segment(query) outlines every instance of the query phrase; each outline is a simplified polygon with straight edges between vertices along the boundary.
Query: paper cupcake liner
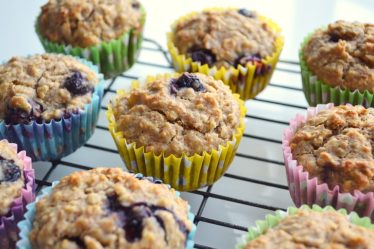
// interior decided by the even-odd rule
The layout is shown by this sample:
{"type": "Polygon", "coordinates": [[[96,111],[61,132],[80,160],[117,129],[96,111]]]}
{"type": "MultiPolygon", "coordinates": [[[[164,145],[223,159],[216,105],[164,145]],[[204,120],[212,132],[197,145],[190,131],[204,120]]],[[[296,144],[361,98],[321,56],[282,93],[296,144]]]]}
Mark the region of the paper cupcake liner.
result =
{"type": "Polygon", "coordinates": [[[100,68],[100,72],[103,73],[106,79],[116,76],[131,68],[134,63],[135,63],[140,51],[143,38],[143,31],[146,15],[145,9],[141,7],[142,15],[141,23],[142,27],[139,33],[132,29],[116,39],[107,42],[103,42],[97,45],[85,48],[75,47],[68,45],[60,44],[50,41],[42,35],[39,29],[38,24],[39,16],[37,19],[35,26],[35,30],[46,52],[50,52],[66,54],[83,58],[92,62],[100,68]]]}
{"type": "MultiPolygon", "coordinates": [[[[35,174],[34,170],[32,166],[31,158],[27,156],[25,151],[20,151],[16,156],[23,162],[24,170],[23,168],[24,180],[25,185],[22,189],[21,196],[15,199],[11,205],[10,210],[8,214],[0,217],[0,249],[13,249],[18,239],[19,230],[16,224],[22,220],[23,220],[26,209],[26,205],[34,201],[35,197],[35,174]]],[[[17,150],[17,144],[9,144],[16,152],[17,150]]]]}
{"type": "Polygon", "coordinates": [[[308,211],[310,210],[318,212],[335,211],[341,214],[346,215],[351,223],[356,225],[370,229],[374,229],[374,225],[370,221],[370,219],[366,218],[360,218],[357,213],[353,212],[348,213],[346,209],[342,209],[336,210],[333,207],[329,206],[323,208],[317,205],[313,205],[312,207],[306,206],[308,205],[304,205],[299,208],[289,207],[286,212],[278,210],[273,214],[270,214],[265,217],[265,220],[256,221],[256,226],[248,228],[248,233],[243,236],[236,247],[236,249],[244,249],[244,246],[250,241],[255,239],[261,235],[266,233],[269,229],[274,227],[278,225],[281,220],[288,216],[294,215],[300,210],[304,210],[308,211]]]}
{"type": "Polygon", "coordinates": [[[341,193],[338,185],[332,189],[325,183],[319,185],[317,177],[309,178],[309,173],[303,169],[303,166],[293,159],[291,149],[289,144],[298,127],[304,123],[307,119],[316,115],[321,111],[327,109],[331,109],[335,106],[332,103],[327,105],[319,105],[316,107],[308,108],[306,117],[298,113],[295,118],[290,121],[290,127],[284,131],[282,143],[283,153],[286,168],[289,190],[292,198],[296,206],[299,206],[303,204],[309,204],[307,205],[317,204],[323,207],[329,205],[330,205],[337,209],[344,208],[351,212],[354,211],[363,216],[367,216],[374,220],[374,192],[363,193],[360,191],[355,190],[354,193],[341,193]]]}
{"type": "Polygon", "coordinates": [[[318,104],[323,104],[334,103],[335,105],[339,105],[349,103],[353,105],[362,105],[367,108],[374,107],[374,103],[373,98],[374,94],[369,92],[368,90],[361,92],[357,90],[342,89],[341,87],[336,87],[330,86],[323,81],[318,79],[309,69],[306,63],[304,56],[303,49],[307,43],[310,39],[312,34],[311,34],[306,37],[301,45],[301,48],[299,52],[299,56],[301,71],[303,87],[303,91],[307,101],[310,106],[315,106],[318,104]]]}
{"type": "MultiPolygon", "coordinates": [[[[242,100],[240,100],[239,95],[234,94],[235,99],[237,100],[240,106],[241,116],[241,123],[237,131],[232,140],[227,142],[226,145],[219,146],[218,150],[215,149],[210,152],[205,152],[191,156],[183,155],[179,157],[174,155],[164,156],[163,154],[157,155],[152,152],[145,152],[144,146],[137,147],[135,143],[128,143],[124,137],[122,132],[116,130],[117,128],[111,105],[108,106],[107,117],[109,121],[109,130],[112,135],[122,159],[130,172],[142,173],[147,176],[153,176],[161,179],[164,183],[169,184],[174,188],[181,191],[191,191],[212,184],[220,178],[226,171],[230,165],[234,157],[245,129],[244,118],[246,111],[242,100]]],[[[165,78],[176,77],[180,74],[169,75],[171,74],[166,74],[162,75],[157,75],[156,78],[165,78]]],[[[146,83],[153,81],[155,77],[148,76],[146,83]]],[[[133,84],[133,88],[138,88],[140,83],[136,81],[133,84]]],[[[117,91],[118,95],[127,94],[123,91],[117,91]]]]}
{"type": "Polygon", "coordinates": [[[13,143],[17,143],[21,150],[25,150],[30,157],[35,161],[46,161],[59,159],[72,153],[80,147],[90,138],[94,131],[98,118],[105,83],[102,75],[97,73],[97,67],[90,62],[76,57],[77,60],[86,65],[92,70],[96,72],[100,82],[96,86],[92,98],[91,103],[85,105],[84,110],[80,110],[78,113],[74,113],[68,118],[62,118],[59,120],[53,120],[49,122],[38,123],[33,121],[28,124],[6,124],[3,119],[0,123],[0,139],[6,139],[13,143]]]}
{"type": "MultiPolygon", "coordinates": [[[[199,72],[204,74],[213,76],[216,79],[221,80],[230,87],[234,93],[238,93],[243,100],[252,99],[262,91],[268,84],[274,71],[284,44],[283,36],[280,35],[281,29],[275,22],[263,16],[259,16],[259,18],[267,23],[272,29],[278,33],[275,43],[275,51],[272,55],[262,59],[262,65],[248,64],[244,67],[240,65],[236,68],[232,66],[228,69],[224,67],[218,68],[216,66],[210,67],[206,64],[202,65],[200,62],[195,62],[187,55],[179,53],[178,48],[173,44],[173,30],[167,34],[168,48],[175,70],[179,72],[199,72]],[[267,72],[263,73],[264,66],[265,64],[268,68],[267,72]]],[[[172,29],[180,22],[198,14],[198,12],[194,12],[180,18],[173,24],[172,29]]],[[[213,8],[213,10],[223,11],[227,10],[227,8],[213,8]]]]}
{"type": "MultiPolygon", "coordinates": [[[[38,201],[42,198],[52,193],[52,188],[58,184],[58,181],[54,181],[52,184],[52,187],[47,187],[42,190],[40,195],[37,197],[35,202],[31,203],[27,206],[27,211],[25,215],[25,219],[17,225],[20,231],[19,234],[20,239],[17,243],[17,249],[32,249],[31,243],[29,239],[29,234],[32,229],[34,219],[36,214],[36,210],[35,206],[38,201]]],[[[188,218],[193,224],[192,230],[188,233],[186,244],[186,249],[194,249],[194,239],[196,232],[196,225],[194,224],[194,220],[195,216],[189,211],[188,218]]],[[[179,198],[180,193],[176,190],[176,194],[179,198]]],[[[190,205],[188,206],[190,211],[190,205]]]]}

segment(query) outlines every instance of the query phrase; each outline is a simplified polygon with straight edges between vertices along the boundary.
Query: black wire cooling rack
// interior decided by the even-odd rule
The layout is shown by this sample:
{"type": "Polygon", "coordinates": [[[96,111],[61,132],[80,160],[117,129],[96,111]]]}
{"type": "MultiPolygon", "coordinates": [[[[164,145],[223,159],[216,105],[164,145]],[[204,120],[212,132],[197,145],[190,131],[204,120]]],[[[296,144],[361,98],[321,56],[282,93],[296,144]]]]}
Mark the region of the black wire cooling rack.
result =
{"type": "MultiPolygon", "coordinates": [[[[182,197],[189,202],[196,216],[195,220],[197,231],[195,248],[205,249],[220,248],[234,248],[238,238],[242,236],[247,230],[248,226],[253,226],[256,220],[263,219],[266,214],[278,209],[284,210],[292,204],[288,189],[281,150],[281,140],[283,129],[287,127],[289,120],[299,112],[304,112],[307,107],[301,88],[301,80],[298,62],[287,60],[280,60],[274,74],[271,82],[264,92],[254,99],[246,102],[248,112],[246,116],[247,126],[244,136],[233,163],[226,174],[214,185],[192,192],[182,193],[182,197]]],[[[84,146],[71,155],[60,160],[48,162],[38,162],[34,164],[37,175],[37,191],[66,175],[76,170],[88,170],[98,166],[113,167],[123,166],[111,137],[108,131],[105,113],[109,99],[113,97],[117,89],[128,87],[133,79],[147,75],[173,71],[168,54],[161,45],[150,39],[144,39],[141,55],[136,65],[127,72],[107,81],[98,124],[94,135],[84,146]]]]}

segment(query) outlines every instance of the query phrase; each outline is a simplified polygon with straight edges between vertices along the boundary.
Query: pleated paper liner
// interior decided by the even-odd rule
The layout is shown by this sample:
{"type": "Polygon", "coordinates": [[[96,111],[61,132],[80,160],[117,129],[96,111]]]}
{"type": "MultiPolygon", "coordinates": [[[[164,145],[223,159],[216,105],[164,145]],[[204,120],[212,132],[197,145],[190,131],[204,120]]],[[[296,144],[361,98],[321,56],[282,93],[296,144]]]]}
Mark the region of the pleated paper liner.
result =
{"type": "MultiPolygon", "coordinates": [[[[33,249],[30,241],[28,236],[31,231],[33,227],[33,222],[35,218],[36,212],[36,206],[35,208],[37,202],[44,197],[49,195],[52,191],[54,186],[55,186],[60,182],[57,181],[53,182],[51,187],[47,187],[42,190],[41,194],[37,197],[35,202],[31,203],[27,206],[27,212],[25,215],[25,220],[24,220],[18,224],[20,240],[17,243],[17,249],[33,249]]],[[[188,219],[193,223],[192,229],[189,233],[187,237],[186,244],[186,249],[194,249],[194,239],[196,232],[196,226],[193,222],[195,217],[189,210],[188,219]]],[[[180,193],[176,191],[176,194],[179,198],[180,193]]],[[[190,211],[190,205],[189,206],[188,206],[190,211]]]]}
{"type": "MultiPolygon", "coordinates": [[[[263,74],[256,74],[256,72],[261,71],[262,66],[258,66],[248,63],[244,68],[241,64],[236,68],[232,66],[229,68],[222,67],[218,69],[216,66],[210,67],[206,64],[203,65],[199,62],[194,62],[188,55],[179,53],[178,48],[174,45],[173,40],[174,33],[173,32],[175,26],[180,22],[190,18],[198,14],[198,12],[193,12],[177,20],[172,26],[172,31],[167,34],[168,49],[172,59],[174,68],[178,72],[199,72],[204,74],[213,76],[216,79],[221,80],[230,87],[234,93],[238,93],[243,100],[252,99],[262,91],[269,83],[272,75],[274,71],[284,44],[283,36],[280,35],[281,29],[275,22],[263,16],[259,16],[259,18],[267,23],[277,34],[276,40],[274,45],[275,49],[272,55],[262,59],[262,63],[270,67],[270,70],[263,74]]],[[[224,11],[230,9],[236,9],[234,8],[214,8],[205,10],[211,10],[224,11]]]]}
{"type": "Polygon", "coordinates": [[[283,153],[286,168],[289,190],[291,196],[296,206],[300,206],[304,204],[310,205],[315,204],[322,206],[332,206],[337,209],[344,208],[348,210],[349,212],[354,211],[360,215],[369,217],[374,221],[374,192],[363,193],[363,192],[357,190],[352,193],[341,193],[338,185],[332,189],[325,183],[318,183],[318,178],[316,177],[310,178],[308,172],[304,170],[302,165],[301,165],[293,158],[290,146],[290,142],[297,129],[309,118],[314,116],[322,110],[334,108],[334,104],[330,104],[326,105],[319,105],[307,109],[307,116],[300,114],[290,121],[290,127],[284,131],[282,143],[283,153]]]}
{"type": "Polygon", "coordinates": [[[366,90],[362,92],[358,90],[354,90],[345,89],[338,87],[330,86],[323,81],[318,79],[316,75],[311,72],[308,67],[305,60],[303,50],[304,47],[310,39],[312,34],[311,34],[306,37],[301,45],[301,48],[299,52],[299,56],[301,71],[303,87],[303,91],[307,101],[310,106],[315,106],[318,104],[324,104],[333,103],[337,105],[349,103],[353,105],[362,105],[366,107],[374,107],[374,103],[373,98],[374,94],[366,90]]]}
{"type": "Polygon", "coordinates": [[[351,223],[356,225],[370,229],[374,229],[374,225],[370,221],[370,219],[366,218],[360,218],[357,213],[353,212],[348,213],[348,211],[344,209],[335,210],[333,207],[329,206],[323,208],[317,205],[313,205],[312,207],[306,206],[308,205],[304,205],[299,208],[293,207],[289,207],[286,212],[278,210],[273,214],[270,214],[265,217],[265,220],[260,220],[256,221],[256,226],[248,228],[248,233],[243,236],[236,247],[236,249],[244,249],[245,245],[249,242],[256,239],[261,235],[265,234],[268,230],[277,226],[281,220],[283,220],[285,217],[294,215],[300,210],[320,212],[336,211],[341,214],[345,215],[351,223]]]}
{"type": "MultiPolygon", "coordinates": [[[[135,143],[128,144],[122,132],[117,130],[116,121],[114,117],[111,104],[108,106],[107,117],[109,121],[109,130],[112,135],[121,157],[129,171],[143,174],[147,176],[153,176],[161,179],[164,183],[169,184],[174,188],[181,191],[191,191],[212,184],[220,178],[226,171],[230,165],[234,157],[245,129],[244,118],[246,111],[242,100],[240,100],[239,95],[234,94],[235,99],[239,102],[241,113],[241,122],[232,140],[227,142],[225,145],[219,146],[218,150],[215,149],[210,152],[206,151],[201,154],[196,154],[192,156],[183,155],[179,157],[174,155],[164,156],[163,154],[157,155],[152,152],[145,152],[144,147],[137,147],[135,143]]],[[[147,78],[146,83],[152,82],[157,78],[164,78],[177,77],[179,74],[172,75],[167,74],[154,77],[150,76],[147,78]]],[[[140,83],[136,81],[133,84],[133,88],[138,88],[140,83]]],[[[117,95],[128,94],[123,91],[118,91],[117,95]]]]}
{"type": "MultiPolygon", "coordinates": [[[[13,249],[18,239],[19,230],[17,226],[17,223],[24,219],[24,215],[26,212],[26,205],[34,201],[35,197],[35,174],[34,170],[32,166],[31,158],[27,156],[25,151],[20,151],[17,156],[23,163],[24,186],[21,192],[21,196],[15,199],[10,207],[10,211],[8,215],[0,216],[0,249],[13,249]]],[[[17,152],[17,144],[10,144],[11,147],[17,152]]]]}
{"type": "Polygon", "coordinates": [[[132,29],[116,39],[107,42],[103,42],[97,45],[85,48],[75,47],[68,45],[60,44],[50,41],[41,34],[38,24],[39,16],[37,19],[35,25],[35,30],[46,52],[50,52],[66,54],[83,58],[90,61],[99,67],[101,73],[103,73],[106,79],[111,78],[122,73],[131,68],[134,63],[135,63],[140,51],[143,38],[143,30],[146,17],[145,9],[141,7],[142,15],[141,23],[142,27],[139,33],[132,29]]]}
{"type": "Polygon", "coordinates": [[[84,110],[81,110],[77,113],[72,113],[68,119],[63,117],[59,120],[52,120],[48,122],[38,123],[33,121],[28,124],[6,124],[4,120],[0,121],[0,139],[6,139],[13,143],[17,143],[21,150],[25,150],[30,157],[35,161],[47,161],[59,159],[72,153],[84,144],[93,134],[98,118],[105,83],[102,75],[97,73],[98,69],[90,62],[80,58],[75,58],[80,62],[88,66],[92,71],[96,72],[99,82],[96,86],[92,96],[91,103],[85,105],[84,110]]]}

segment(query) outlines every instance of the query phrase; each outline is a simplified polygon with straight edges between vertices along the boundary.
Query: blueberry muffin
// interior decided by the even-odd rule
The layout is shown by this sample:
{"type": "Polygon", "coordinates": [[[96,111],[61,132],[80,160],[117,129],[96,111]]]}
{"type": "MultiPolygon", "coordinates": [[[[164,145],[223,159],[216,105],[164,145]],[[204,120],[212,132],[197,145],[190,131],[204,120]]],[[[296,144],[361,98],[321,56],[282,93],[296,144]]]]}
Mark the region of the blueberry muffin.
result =
{"type": "Polygon", "coordinates": [[[41,249],[66,248],[104,248],[113,249],[136,248],[173,249],[186,248],[187,237],[193,226],[192,222],[188,220],[188,204],[177,196],[175,191],[157,181],[147,178],[138,178],[119,169],[109,169],[99,168],[89,171],[77,172],[63,178],[60,183],[53,188],[51,193],[39,200],[36,204],[36,212],[29,237],[33,248],[41,249]]]}
{"type": "Polygon", "coordinates": [[[327,183],[330,189],[339,186],[341,192],[348,192],[353,193],[356,189],[365,193],[374,191],[374,169],[373,150],[374,142],[373,138],[374,126],[374,110],[371,108],[367,109],[361,106],[338,106],[331,109],[322,110],[316,115],[307,119],[305,123],[300,126],[290,140],[290,146],[293,159],[297,160],[298,164],[303,166],[303,169],[309,173],[309,178],[318,177],[318,184],[327,183]]]}
{"type": "Polygon", "coordinates": [[[9,214],[12,204],[14,200],[22,196],[22,190],[25,185],[25,179],[24,174],[23,161],[18,157],[15,149],[11,147],[9,143],[5,140],[1,140],[0,143],[0,200],[1,198],[0,207],[0,217],[4,216],[9,214]]]}
{"type": "Polygon", "coordinates": [[[256,12],[245,9],[225,8],[215,8],[191,13],[182,17],[175,22],[167,36],[168,40],[168,47],[173,63],[174,68],[179,72],[197,72],[212,76],[216,79],[221,80],[228,85],[233,92],[239,94],[242,99],[252,99],[266,87],[269,82],[280,55],[284,43],[279,26],[269,19],[260,15],[256,12]]]}
{"type": "Polygon", "coordinates": [[[88,67],[72,57],[68,56],[52,54],[44,54],[27,57],[15,57],[11,59],[6,63],[0,66],[0,120],[4,121],[8,124],[28,124],[33,121],[39,123],[48,122],[54,119],[69,118],[72,113],[77,113],[84,108],[85,105],[91,103],[94,89],[99,81],[97,74],[88,67]]]}
{"type": "Polygon", "coordinates": [[[246,249],[278,249],[282,248],[287,249],[328,248],[350,249],[353,248],[363,248],[367,249],[374,248],[372,241],[374,240],[374,230],[369,229],[352,223],[347,216],[335,211],[327,211],[321,212],[300,210],[296,213],[285,217],[279,223],[273,227],[269,228],[266,232],[255,239],[250,241],[241,248],[246,249]]]}
{"type": "Polygon", "coordinates": [[[373,46],[374,24],[343,21],[338,21],[328,25],[327,29],[320,29],[313,33],[303,48],[303,53],[306,64],[310,71],[326,84],[332,87],[339,87],[344,89],[348,89],[352,91],[358,90],[362,92],[366,90],[374,93],[374,57],[373,46]]]}
{"type": "Polygon", "coordinates": [[[220,81],[216,80],[212,77],[197,73],[185,73],[168,78],[159,78],[150,82],[143,87],[134,89],[128,94],[118,95],[112,104],[117,131],[121,131],[128,144],[135,143],[137,147],[144,146],[146,152],[152,152],[157,155],[162,154],[166,156],[173,154],[179,158],[183,154],[189,156],[206,152],[210,153],[213,149],[218,150],[220,145],[224,146],[228,142],[232,140],[242,122],[242,115],[239,102],[232,94],[229,88],[220,81]]]}
{"type": "MultiPolygon", "coordinates": [[[[229,68],[231,66],[237,67],[239,64],[245,67],[247,63],[261,63],[262,59],[272,55],[275,50],[275,46],[276,32],[264,21],[259,18],[257,13],[245,9],[235,10],[237,9],[224,10],[226,11],[207,10],[199,13],[176,24],[173,31],[173,42],[178,49],[180,53],[188,55],[193,61],[212,66],[229,68]]],[[[268,65],[264,65],[258,73],[263,75],[270,69],[268,65]]]]}
{"type": "Polygon", "coordinates": [[[70,45],[74,47],[79,47],[84,48],[92,46],[118,38],[128,31],[132,29],[139,33],[142,27],[141,23],[142,13],[140,9],[140,3],[136,0],[121,0],[117,1],[109,0],[80,0],[76,1],[64,0],[49,0],[42,8],[38,21],[41,34],[49,40],[56,43],[70,45]]]}

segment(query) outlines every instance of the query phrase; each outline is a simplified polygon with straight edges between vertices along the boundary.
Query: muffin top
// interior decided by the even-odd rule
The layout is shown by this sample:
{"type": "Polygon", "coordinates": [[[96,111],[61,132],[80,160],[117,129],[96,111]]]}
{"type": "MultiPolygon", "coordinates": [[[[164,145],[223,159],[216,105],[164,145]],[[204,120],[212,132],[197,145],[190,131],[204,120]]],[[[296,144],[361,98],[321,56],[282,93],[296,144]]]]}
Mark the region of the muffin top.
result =
{"type": "Polygon", "coordinates": [[[374,108],[366,109],[361,106],[339,106],[328,110],[323,110],[313,117],[308,119],[297,131],[290,142],[293,158],[297,160],[303,167],[309,173],[310,177],[318,177],[319,183],[327,183],[331,189],[339,184],[341,192],[351,192],[358,190],[365,192],[374,191],[374,162],[373,158],[374,138],[374,108]]]}
{"type": "Polygon", "coordinates": [[[346,215],[341,214],[335,211],[327,211],[323,212],[307,211],[300,210],[296,214],[288,216],[281,220],[278,225],[268,230],[266,233],[251,241],[243,249],[282,249],[309,249],[313,248],[336,249],[351,249],[355,248],[370,249],[374,248],[373,242],[374,238],[374,231],[351,223],[346,215]]]}
{"type": "Polygon", "coordinates": [[[9,143],[5,140],[1,140],[0,143],[0,200],[0,215],[7,215],[10,210],[11,205],[13,201],[17,198],[21,196],[21,192],[24,185],[23,166],[23,162],[17,156],[17,152],[15,148],[11,147],[9,143]]]}
{"type": "Polygon", "coordinates": [[[113,104],[113,111],[117,126],[117,131],[122,131],[128,143],[135,142],[137,147],[144,146],[146,152],[152,151],[158,155],[163,152],[165,156],[172,154],[180,156],[184,153],[189,156],[195,153],[201,154],[205,151],[209,152],[213,149],[218,149],[220,145],[226,145],[227,141],[232,140],[241,121],[239,104],[232,94],[229,88],[220,81],[215,80],[210,76],[200,74],[184,73],[177,78],[160,77],[141,88],[134,89],[128,94],[119,94],[113,104]]]}
{"type": "Polygon", "coordinates": [[[63,178],[59,184],[54,187],[51,194],[39,200],[36,204],[36,214],[30,234],[30,240],[34,248],[43,249],[64,249],[95,248],[118,249],[180,249],[185,248],[187,235],[192,230],[192,222],[188,220],[188,204],[176,195],[175,191],[156,181],[150,181],[149,178],[138,179],[131,174],[125,172],[120,169],[99,168],[90,171],[76,172],[63,178]]]}
{"type": "Polygon", "coordinates": [[[173,42],[181,54],[186,54],[194,60],[210,66],[223,67],[228,68],[232,66],[236,67],[240,64],[244,66],[249,63],[261,62],[261,59],[271,55],[275,52],[275,44],[276,34],[267,23],[258,17],[257,13],[249,11],[245,9],[232,9],[228,10],[207,10],[196,14],[177,23],[173,28],[173,42]]]}
{"type": "Polygon", "coordinates": [[[374,92],[374,24],[354,22],[338,21],[329,25],[327,29],[319,29],[312,35],[303,49],[304,55],[304,59],[309,69],[321,80],[331,86],[337,86],[353,90],[374,92]]]}
{"type": "Polygon", "coordinates": [[[11,59],[6,63],[0,66],[0,121],[4,119],[6,123],[17,124],[26,124],[32,121],[42,122],[70,116],[72,112],[76,113],[80,109],[84,109],[84,105],[90,103],[95,85],[99,82],[96,73],[80,62],[69,56],[50,54],[43,54],[41,55],[36,55],[25,58],[21,57],[15,57],[11,59]]]}
{"type": "Polygon", "coordinates": [[[49,0],[47,4],[42,7],[42,11],[38,19],[39,29],[42,35],[49,40],[56,43],[74,46],[83,48],[96,45],[102,42],[108,41],[119,38],[121,35],[133,28],[136,32],[140,32],[142,25],[142,12],[140,4],[137,0],[49,0]]]}

